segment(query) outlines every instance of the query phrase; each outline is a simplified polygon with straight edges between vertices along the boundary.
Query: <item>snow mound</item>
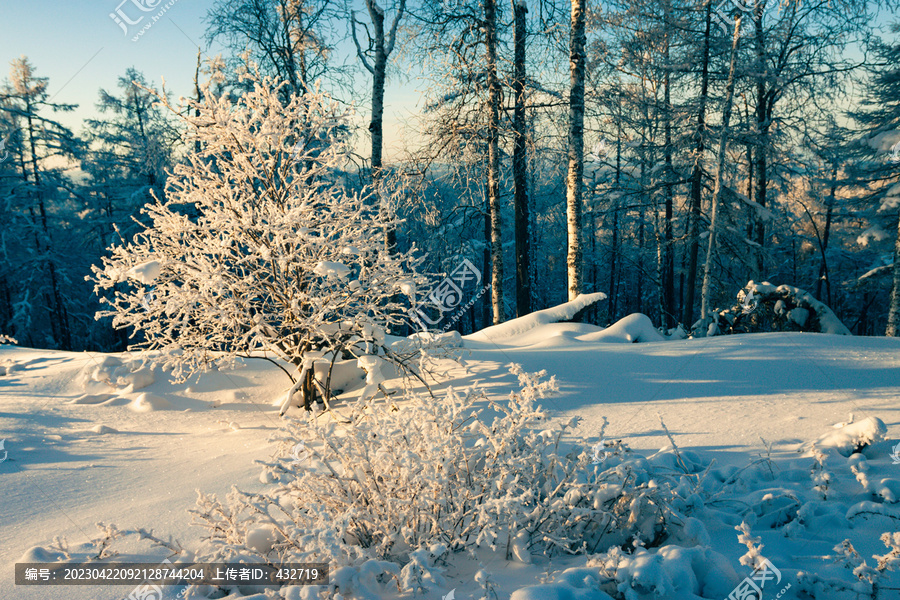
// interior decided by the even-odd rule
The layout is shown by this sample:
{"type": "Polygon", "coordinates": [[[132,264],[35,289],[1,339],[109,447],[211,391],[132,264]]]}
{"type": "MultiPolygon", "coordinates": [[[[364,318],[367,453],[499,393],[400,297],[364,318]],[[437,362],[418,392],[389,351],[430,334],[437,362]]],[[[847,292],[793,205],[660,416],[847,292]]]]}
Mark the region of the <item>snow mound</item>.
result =
{"type": "Polygon", "coordinates": [[[16,371],[20,369],[20,366],[14,361],[11,360],[0,363],[0,376],[5,376],[12,375],[16,371]]]}
{"type": "Polygon", "coordinates": [[[741,579],[727,558],[708,547],[701,546],[688,548],[676,545],[667,545],[656,549],[638,548],[633,554],[627,555],[616,549],[589,562],[588,566],[599,566],[606,572],[615,574],[616,591],[626,598],[652,598],[656,600],[699,600],[707,598],[726,598],[741,579]]]}
{"type": "Polygon", "coordinates": [[[585,341],[631,343],[646,342],[659,342],[667,339],[657,331],[649,317],[640,313],[634,313],[621,319],[609,327],[599,332],[580,336],[579,339],[585,341]]]}
{"type": "Polygon", "coordinates": [[[888,518],[892,521],[900,520],[900,509],[880,503],[869,501],[861,501],[849,508],[846,514],[846,519],[850,521],[855,518],[862,516],[883,516],[888,518]]]}
{"type": "Polygon", "coordinates": [[[40,546],[35,546],[26,551],[17,562],[26,563],[53,563],[65,561],[67,557],[64,553],[56,551],[48,550],[40,546]]]}
{"type": "Polygon", "coordinates": [[[173,409],[174,407],[167,399],[146,392],[141,394],[129,404],[129,408],[136,412],[149,412],[163,410],[173,409]]]}
{"type": "Polygon", "coordinates": [[[104,403],[115,397],[115,394],[83,394],[70,402],[70,404],[81,405],[96,405],[104,403]]]}
{"type": "Polygon", "coordinates": [[[581,587],[579,588],[564,584],[542,584],[518,589],[511,595],[510,600],[614,600],[611,596],[597,589],[593,589],[589,587],[581,587]]]}
{"type": "Polygon", "coordinates": [[[458,348],[463,346],[463,341],[462,337],[458,331],[454,331],[441,332],[423,331],[414,333],[406,338],[393,342],[391,348],[396,351],[404,352],[412,350],[414,347],[409,344],[409,340],[416,340],[426,344],[448,348],[458,348]]]}
{"type": "Polygon", "coordinates": [[[264,525],[250,529],[246,535],[245,543],[248,547],[253,549],[262,554],[266,554],[271,551],[275,544],[283,539],[273,527],[264,525]]]}
{"type": "Polygon", "coordinates": [[[884,440],[887,430],[885,423],[877,417],[869,417],[861,421],[844,424],[834,430],[819,437],[812,445],[812,450],[822,450],[833,449],[843,456],[848,457],[865,447],[884,440]]]}
{"type": "Polygon", "coordinates": [[[129,393],[145,388],[155,383],[156,378],[153,369],[140,363],[136,365],[132,362],[126,363],[114,356],[106,355],[98,360],[91,357],[91,361],[82,370],[77,379],[87,395],[79,399],[75,403],[87,404],[100,403],[91,401],[87,396],[98,396],[111,389],[118,392],[129,393]]]}
{"type": "Polygon", "coordinates": [[[105,434],[116,433],[120,433],[116,429],[100,424],[99,424],[87,430],[90,432],[101,435],[105,434]]]}
{"type": "Polygon", "coordinates": [[[573,300],[557,306],[531,313],[513,320],[486,328],[464,337],[468,340],[490,342],[508,341],[517,336],[543,325],[570,320],[581,310],[606,298],[606,294],[598,292],[590,294],[581,294],[573,300]]]}
{"type": "Polygon", "coordinates": [[[332,363],[331,360],[317,360],[314,364],[314,370],[316,379],[322,384],[329,383],[329,388],[334,394],[338,394],[344,391],[348,391],[362,386],[366,373],[359,368],[357,364],[357,360],[351,359],[346,360],[337,360],[332,363]]]}
{"type": "Polygon", "coordinates": [[[602,576],[596,568],[570,568],[557,575],[552,583],[523,587],[512,593],[510,600],[612,600],[617,593],[617,582],[613,578],[602,576]]]}

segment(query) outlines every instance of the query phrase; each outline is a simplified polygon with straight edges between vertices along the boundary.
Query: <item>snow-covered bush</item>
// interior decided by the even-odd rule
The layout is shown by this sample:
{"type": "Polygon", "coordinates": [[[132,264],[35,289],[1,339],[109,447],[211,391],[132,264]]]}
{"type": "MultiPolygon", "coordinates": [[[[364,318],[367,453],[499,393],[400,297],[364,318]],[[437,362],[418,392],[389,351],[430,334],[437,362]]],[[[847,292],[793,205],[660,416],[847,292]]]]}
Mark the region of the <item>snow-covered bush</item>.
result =
{"type": "MultiPolygon", "coordinates": [[[[841,579],[824,577],[820,575],[802,571],[797,574],[800,589],[813,598],[832,599],[871,598],[876,599],[880,598],[881,584],[886,578],[887,572],[897,570],[900,565],[900,532],[885,532],[879,538],[890,551],[884,555],[873,555],[877,566],[870,566],[847,538],[833,548],[835,554],[834,559],[836,563],[851,571],[855,581],[849,583],[841,579]]],[[[896,587],[888,587],[887,590],[896,591],[896,587]]]]}
{"type": "MultiPolygon", "coordinates": [[[[708,545],[690,547],[668,544],[656,549],[637,548],[631,553],[625,553],[619,548],[613,548],[608,552],[591,557],[586,566],[595,569],[596,582],[590,596],[571,594],[570,598],[586,597],[599,599],[634,600],[697,600],[701,598],[726,599],[740,579],[726,557],[714,550],[708,545]]],[[[544,598],[562,598],[568,596],[544,594],[524,594],[520,591],[513,595],[513,600],[538,600],[544,598]]],[[[565,577],[565,572],[554,585],[569,584],[565,587],[575,588],[572,581],[573,577],[565,577]]]]}
{"type": "Polygon", "coordinates": [[[402,290],[414,290],[421,281],[412,252],[388,252],[384,232],[398,223],[389,207],[377,206],[368,194],[348,191],[340,172],[348,157],[347,116],[336,103],[317,91],[293,98],[284,106],[278,82],[258,79],[236,102],[208,91],[201,103],[189,102],[189,110],[176,110],[161,96],[160,100],[185,120],[189,138],[200,149],[175,169],[167,184],[167,201],[146,206],[144,212],[150,225],[129,242],[111,248],[111,256],[93,270],[97,293],[111,293],[104,301],[111,307],[96,316],[112,316],[114,327],[133,329],[136,348],[161,351],[162,361],[175,369],[176,375],[194,372],[210,363],[260,352],[294,363],[312,389],[312,365],[304,358],[313,351],[326,360],[379,351],[387,328],[405,322],[402,290]]]}
{"type": "Polygon", "coordinates": [[[815,298],[809,293],[793,286],[783,285],[776,286],[767,282],[759,283],[751,281],[737,294],[737,303],[729,309],[718,311],[705,323],[699,322],[693,326],[695,333],[713,335],[719,333],[736,333],[774,331],[799,331],[829,333],[843,335],[851,335],[850,331],[838,318],[829,307],[815,298]]]}
{"type": "Polygon", "coordinates": [[[262,480],[276,484],[271,491],[252,494],[234,490],[225,503],[204,496],[196,514],[209,533],[210,555],[203,560],[233,560],[240,555],[268,561],[329,561],[335,566],[357,567],[372,559],[404,564],[401,582],[416,574],[416,582],[426,577],[436,558],[447,552],[492,548],[520,561],[529,561],[532,553],[571,553],[604,551],[614,546],[658,543],[666,531],[670,490],[666,482],[653,480],[651,466],[620,443],[612,443],[604,454],[592,453],[586,441],[577,439],[569,451],[562,439],[576,423],[552,425],[536,401],[555,388],[555,380],[540,380],[541,374],[527,374],[513,366],[522,387],[503,402],[486,402],[478,391],[462,393],[451,390],[440,398],[410,397],[398,407],[391,402],[369,400],[354,407],[345,424],[325,414],[312,413],[307,421],[290,421],[284,450],[302,442],[303,452],[266,464],[262,480]],[[267,532],[265,544],[252,543],[261,528],[267,532]]]}

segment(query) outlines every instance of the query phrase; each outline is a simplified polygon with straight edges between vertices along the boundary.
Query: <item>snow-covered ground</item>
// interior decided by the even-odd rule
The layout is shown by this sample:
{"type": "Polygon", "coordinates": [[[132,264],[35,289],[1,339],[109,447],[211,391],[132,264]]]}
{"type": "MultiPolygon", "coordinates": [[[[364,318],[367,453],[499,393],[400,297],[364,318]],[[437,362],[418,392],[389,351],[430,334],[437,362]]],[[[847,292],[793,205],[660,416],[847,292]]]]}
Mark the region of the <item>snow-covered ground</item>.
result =
{"type": "MultiPolygon", "coordinates": [[[[850,569],[836,564],[834,547],[847,538],[874,569],[873,554],[888,554],[880,534],[900,530],[900,458],[890,457],[900,435],[900,340],[815,334],[752,334],[690,340],[625,343],[631,337],[655,339],[636,322],[619,332],[571,323],[536,323],[531,328],[487,330],[466,340],[462,366],[449,369],[443,385],[480,385],[496,398],[505,397],[517,382],[505,365],[519,362],[527,372],[545,369],[558,380],[560,393],[542,401],[555,418],[581,417],[575,433],[596,438],[606,418],[605,440],[620,440],[648,458],[670,444],[660,417],[681,451],[657,453],[651,464],[690,473],[681,513],[692,516],[662,548],[633,553],[534,560],[532,564],[507,561],[503,552],[451,557],[444,573],[447,583],[426,595],[436,600],[454,589],[455,599],[478,599],[486,587],[474,579],[476,571],[489,571],[497,598],[602,600],[612,595],[627,598],[725,598],[752,570],[738,561],[749,549],[734,528],[745,519],[764,545],[760,553],[781,573],[763,588],[763,598],[792,598],[873,598],[842,589],[857,580],[850,569]],[[867,437],[872,438],[861,454],[845,457],[867,437]],[[852,419],[855,425],[837,431],[832,426],[852,419]]],[[[73,354],[0,346],[0,437],[9,456],[0,466],[0,599],[122,599],[132,591],[127,587],[14,587],[13,563],[54,558],[54,537],[64,538],[74,555],[89,552],[83,544],[99,536],[96,522],[114,523],[121,529],[151,529],[158,538],[174,537],[190,548],[204,532],[190,525],[197,490],[222,496],[234,485],[251,492],[265,489],[256,460],[269,460],[277,448],[272,438],[282,424],[277,411],[289,382],[281,371],[267,361],[251,360],[179,385],[158,370],[140,369],[128,355],[73,354]]],[[[878,583],[878,599],[900,598],[900,573],[885,573],[878,583]]],[[[146,546],[123,544],[128,560],[146,556],[146,546]]]]}

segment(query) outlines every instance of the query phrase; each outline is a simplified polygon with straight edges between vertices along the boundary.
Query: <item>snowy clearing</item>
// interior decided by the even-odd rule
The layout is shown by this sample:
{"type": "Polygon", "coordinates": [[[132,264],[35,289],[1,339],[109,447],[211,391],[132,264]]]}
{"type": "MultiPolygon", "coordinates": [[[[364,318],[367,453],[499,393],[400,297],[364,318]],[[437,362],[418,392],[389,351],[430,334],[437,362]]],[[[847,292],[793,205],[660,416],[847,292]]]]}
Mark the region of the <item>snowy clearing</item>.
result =
{"type": "MultiPolygon", "coordinates": [[[[595,439],[607,419],[606,441],[623,440],[657,475],[682,472],[676,507],[690,518],[672,530],[660,548],[585,556],[507,560],[505,552],[480,549],[476,558],[460,553],[447,558],[441,583],[432,582],[423,597],[479,598],[493,591],[499,599],[724,598],[752,571],[739,558],[762,556],[779,571],[778,587],[769,579],[762,598],[773,598],[789,584],[781,598],[871,598],[873,592],[837,561],[834,547],[847,538],[874,571],[874,556],[889,553],[879,535],[900,530],[900,458],[893,449],[900,438],[900,340],[815,334],[754,334],[647,343],[603,343],[600,328],[572,323],[538,324],[495,341],[483,333],[464,340],[463,367],[454,367],[440,387],[480,386],[493,398],[504,398],[516,384],[506,365],[519,362],[528,373],[544,369],[557,378],[560,393],[540,402],[557,421],[580,417],[574,433],[595,439]],[[660,451],[670,445],[659,416],[673,436],[681,452],[660,451]],[[742,544],[735,529],[744,519],[751,528],[742,544]],[[751,539],[756,535],[764,546],[758,554],[751,539]]],[[[12,563],[58,558],[54,537],[66,538],[71,555],[82,560],[97,550],[83,544],[99,536],[95,522],[114,523],[121,529],[151,529],[158,538],[174,537],[190,549],[204,532],[190,525],[197,490],[224,496],[233,484],[249,492],[265,490],[256,460],[269,461],[279,448],[273,439],[283,424],[276,411],[289,382],[274,365],[253,359],[181,384],[125,355],[76,354],[0,346],[0,434],[9,457],[0,464],[0,563],[6,575],[0,581],[0,598],[118,600],[131,594],[130,587],[14,587],[12,563]]],[[[161,560],[166,554],[125,539],[119,560],[161,560]]],[[[414,597],[387,585],[357,584],[353,596],[414,597]]],[[[899,598],[900,576],[888,571],[878,584],[878,599],[899,598]]],[[[172,599],[180,590],[172,586],[163,597],[172,599]]]]}

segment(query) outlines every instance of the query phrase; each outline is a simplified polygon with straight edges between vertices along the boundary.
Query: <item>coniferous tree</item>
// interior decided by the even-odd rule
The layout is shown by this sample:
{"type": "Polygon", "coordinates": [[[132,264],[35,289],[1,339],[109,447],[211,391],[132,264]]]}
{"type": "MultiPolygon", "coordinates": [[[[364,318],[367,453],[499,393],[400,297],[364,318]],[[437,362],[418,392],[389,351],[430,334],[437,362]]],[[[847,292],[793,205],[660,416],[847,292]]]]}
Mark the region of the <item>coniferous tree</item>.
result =
{"type": "MultiPolygon", "coordinates": [[[[874,160],[862,166],[863,172],[860,177],[871,194],[870,198],[877,207],[876,220],[888,220],[897,222],[891,273],[891,288],[887,323],[885,335],[893,337],[900,337],[900,209],[900,196],[896,187],[900,177],[900,126],[900,108],[897,104],[897,99],[900,95],[900,78],[896,69],[900,56],[900,44],[888,45],[879,43],[876,48],[880,63],[871,80],[866,110],[858,111],[853,115],[868,131],[866,137],[869,146],[874,152],[874,160]]],[[[900,26],[894,25],[894,31],[900,30],[900,26]]]]}
{"type": "Polygon", "coordinates": [[[12,223],[18,226],[17,236],[21,243],[31,243],[31,249],[23,252],[25,246],[10,248],[11,239],[5,240],[7,251],[18,255],[10,258],[13,272],[6,275],[7,280],[16,279],[24,282],[16,306],[16,335],[35,345],[71,349],[73,342],[67,295],[62,292],[68,281],[60,239],[60,225],[67,220],[61,215],[71,208],[67,204],[71,185],[59,164],[75,159],[81,151],[81,144],[69,129],[48,116],[48,112],[66,112],[75,109],[73,105],[52,102],[49,97],[47,78],[37,76],[31,63],[24,56],[13,61],[9,81],[3,88],[0,108],[14,131],[8,134],[13,143],[10,159],[16,167],[18,184],[9,189],[11,204],[15,208],[12,223]],[[18,268],[20,276],[14,274],[18,268]]]}

